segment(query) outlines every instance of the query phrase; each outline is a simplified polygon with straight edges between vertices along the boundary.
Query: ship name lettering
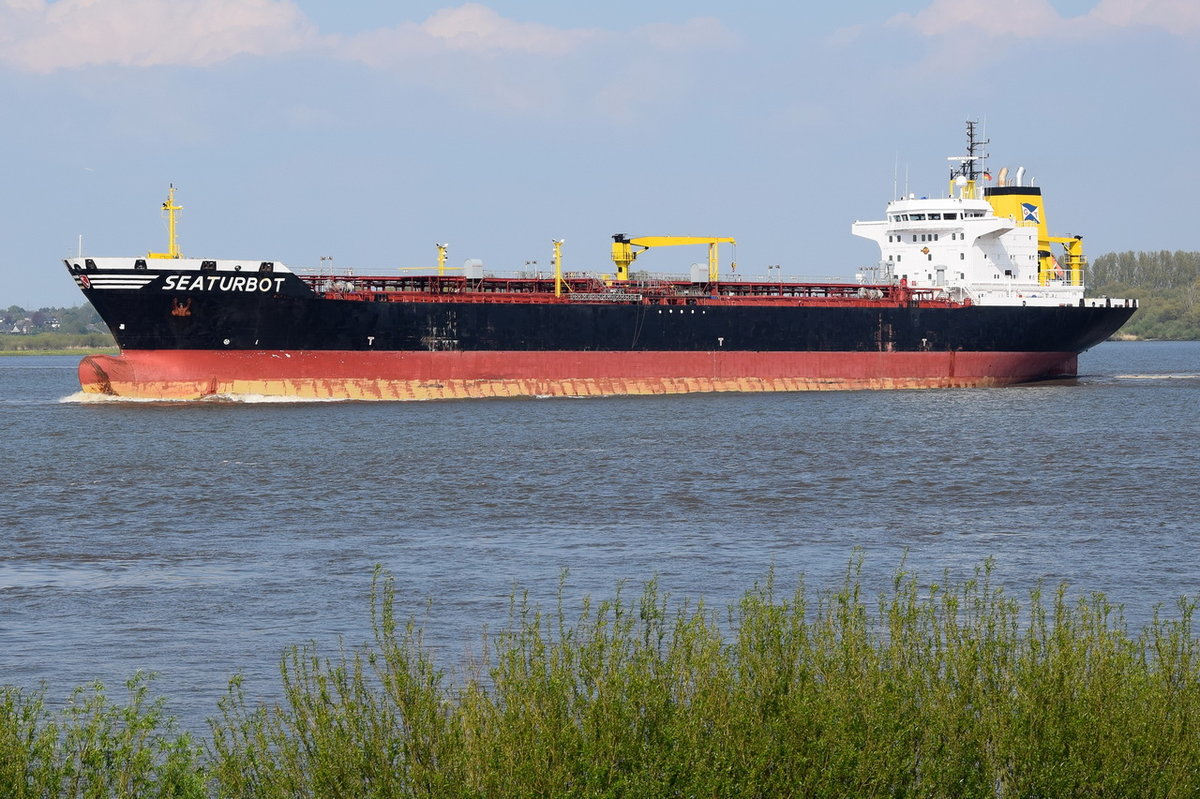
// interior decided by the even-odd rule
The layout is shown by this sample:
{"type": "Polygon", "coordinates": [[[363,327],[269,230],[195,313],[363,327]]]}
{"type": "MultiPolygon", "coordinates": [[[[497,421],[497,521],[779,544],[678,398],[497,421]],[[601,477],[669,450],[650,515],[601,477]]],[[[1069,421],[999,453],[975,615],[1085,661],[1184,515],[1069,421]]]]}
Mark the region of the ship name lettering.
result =
{"type": "Polygon", "coordinates": [[[236,276],[198,275],[168,275],[164,281],[163,290],[182,291],[192,291],[263,292],[280,291],[285,277],[261,277],[241,275],[236,276]]]}

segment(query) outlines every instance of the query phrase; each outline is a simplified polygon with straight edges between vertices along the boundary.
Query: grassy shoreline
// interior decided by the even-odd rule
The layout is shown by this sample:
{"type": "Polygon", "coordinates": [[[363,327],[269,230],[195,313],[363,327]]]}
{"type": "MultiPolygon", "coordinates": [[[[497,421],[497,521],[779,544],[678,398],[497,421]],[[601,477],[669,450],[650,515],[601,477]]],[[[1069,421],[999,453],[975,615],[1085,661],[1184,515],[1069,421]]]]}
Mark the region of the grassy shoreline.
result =
{"type": "Polygon", "coordinates": [[[98,685],[80,690],[57,716],[46,709],[42,694],[0,688],[0,785],[12,796],[147,795],[246,797],[345,796],[662,796],[1184,796],[1200,792],[1200,645],[1193,624],[1196,601],[1182,599],[1135,634],[1099,593],[1071,599],[1063,587],[1015,601],[994,585],[988,563],[967,580],[924,583],[901,567],[883,596],[866,599],[856,560],[841,585],[810,598],[803,585],[785,594],[769,574],[726,610],[666,597],[651,581],[639,596],[584,601],[578,609],[536,607],[515,595],[507,619],[457,686],[423,643],[421,627],[397,617],[392,578],[377,571],[370,604],[373,643],[325,656],[311,646],[290,648],[280,661],[283,700],[272,706],[250,705],[236,677],[210,721],[211,739],[197,743],[166,719],[142,675],[131,679],[124,704],[110,702],[98,685]]]}
{"type": "Polygon", "coordinates": [[[80,347],[76,348],[52,349],[39,350],[35,349],[19,350],[8,349],[0,350],[0,357],[19,356],[52,355],[79,355],[102,354],[115,355],[119,354],[119,349],[115,347],[80,347]]]}

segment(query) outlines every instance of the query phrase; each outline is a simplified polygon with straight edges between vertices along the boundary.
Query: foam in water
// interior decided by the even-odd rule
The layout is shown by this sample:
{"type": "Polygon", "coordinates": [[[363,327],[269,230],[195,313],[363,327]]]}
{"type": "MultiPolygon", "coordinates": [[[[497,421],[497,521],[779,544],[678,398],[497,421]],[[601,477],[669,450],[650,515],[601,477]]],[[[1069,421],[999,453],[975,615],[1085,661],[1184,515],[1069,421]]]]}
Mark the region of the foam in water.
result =
{"type": "Polygon", "coordinates": [[[1177,373],[1169,374],[1119,374],[1112,376],[1116,379],[1129,380],[1183,380],[1200,379],[1200,373],[1177,373]]]}
{"type": "Polygon", "coordinates": [[[350,402],[354,401],[338,398],[321,398],[275,395],[243,394],[216,394],[194,399],[156,398],[142,398],[93,393],[80,391],[58,399],[60,403],[91,404],[194,404],[198,403],[235,404],[282,404],[350,402]]]}

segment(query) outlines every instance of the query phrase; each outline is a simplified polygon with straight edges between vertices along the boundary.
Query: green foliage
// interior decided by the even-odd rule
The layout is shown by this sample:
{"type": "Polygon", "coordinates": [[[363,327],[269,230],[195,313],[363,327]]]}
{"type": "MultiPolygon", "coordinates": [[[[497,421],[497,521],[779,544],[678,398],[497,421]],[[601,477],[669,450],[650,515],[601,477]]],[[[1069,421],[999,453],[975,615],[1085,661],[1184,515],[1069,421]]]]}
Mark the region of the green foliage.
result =
{"type": "Polygon", "coordinates": [[[12,306],[0,312],[0,352],[43,352],[81,349],[98,350],[115,348],[115,340],[90,303],[73,308],[44,308],[31,312],[18,306],[12,306]],[[14,326],[26,332],[12,333],[14,326]]]}
{"type": "Polygon", "coordinates": [[[506,629],[488,639],[485,657],[460,689],[448,687],[412,623],[400,627],[394,619],[390,577],[377,584],[374,646],[325,660],[308,648],[292,649],[282,663],[286,701],[278,708],[246,708],[236,682],[214,726],[213,774],[221,796],[662,796],[1188,796],[1200,790],[1200,679],[1191,603],[1181,603],[1177,620],[1156,619],[1139,638],[1129,634],[1119,612],[1098,594],[1071,601],[1062,587],[1048,600],[1037,590],[1024,610],[993,584],[989,565],[961,584],[923,586],[907,571],[897,573],[891,591],[872,605],[862,597],[858,562],[854,562],[842,587],[809,604],[802,589],[780,598],[770,575],[724,615],[686,604],[674,607],[652,581],[636,600],[587,601],[572,619],[560,604],[550,615],[515,597],[506,629]]]}
{"type": "Polygon", "coordinates": [[[1139,300],[1139,310],[1121,330],[1121,335],[1144,339],[1177,340],[1200,340],[1200,252],[1162,252],[1137,252],[1111,253],[1098,257],[1090,266],[1087,280],[1089,296],[1133,297],[1139,300]]]}
{"type": "Polygon", "coordinates": [[[1134,252],[1108,253],[1093,260],[1088,270],[1088,282],[1099,285],[1120,284],[1145,289],[1163,289],[1182,288],[1192,285],[1200,275],[1200,252],[1164,251],[1153,252],[1134,252]]]}
{"type": "Polygon", "coordinates": [[[70,350],[87,350],[91,351],[112,349],[116,347],[115,341],[109,332],[78,334],[55,332],[26,335],[0,334],[0,351],[22,353],[41,353],[60,352],[70,350]]]}
{"type": "Polygon", "coordinates": [[[560,600],[547,612],[515,594],[504,629],[484,638],[483,654],[453,686],[436,663],[416,623],[397,619],[392,578],[377,571],[372,593],[372,643],[324,657],[311,645],[288,649],[281,661],[282,701],[271,705],[252,705],[235,677],[213,720],[206,757],[199,761],[186,737],[173,737],[136,680],[128,707],[112,708],[98,689],[79,691],[59,720],[44,709],[40,696],[0,693],[0,794],[16,796],[178,796],[263,797],[689,797],[864,796],[868,797],[1193,796],[1200,793],[1200,645],[1194,627],[1195,601],[1180,601],[1169,618],[1157,612],[1141,634],[1131,634],[1120,610],[1097,593],[1072,599],[1064,587],[1018,602],[994,584],[990,562],[964,580],[925,584],[901,565],[887,591],[873,601],[863,596],[860,559],[853,560],[841,585],[810,600],[803,586],[781,594],[771,573],[724,612],[670,599],[653,580],[633,599],[619,586],[611,600],[584,600],[574,614],[560,600]]]}
{"type": "Polygon", "coordinates": [[[149,700],[150,677],[140,673],[127,681],[128,701],[122,706],[111,704],[99,683],[76,690],[57,719],[46,709],[43,691],[31,694],[9,687],[0,688],[0,795],[14,799],[41,797],[77,797],[84,799],[119,797],[132,799],[177,797],[198,799],[205,795],[205,776],[199,762],[200,751],[186,734],[176,733],[173,720],[163,714],[164,699],[149,700]]]}

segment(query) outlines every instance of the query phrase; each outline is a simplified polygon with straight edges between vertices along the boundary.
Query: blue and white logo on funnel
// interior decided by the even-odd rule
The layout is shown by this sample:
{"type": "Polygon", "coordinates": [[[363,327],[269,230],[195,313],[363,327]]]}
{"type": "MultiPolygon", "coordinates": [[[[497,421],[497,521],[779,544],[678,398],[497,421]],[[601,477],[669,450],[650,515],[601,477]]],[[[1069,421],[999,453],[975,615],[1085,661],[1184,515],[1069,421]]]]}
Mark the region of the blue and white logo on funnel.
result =
{"type": "Polygon", "coordinates": [[[1039,216],[1039,210],[1036,205],[1029,203],[1022,203],[1023,215],[1023,221],[1026,222],[1040,223],[1039,216]]]}

